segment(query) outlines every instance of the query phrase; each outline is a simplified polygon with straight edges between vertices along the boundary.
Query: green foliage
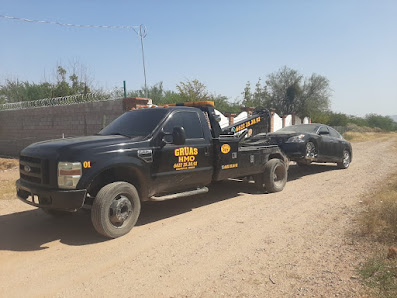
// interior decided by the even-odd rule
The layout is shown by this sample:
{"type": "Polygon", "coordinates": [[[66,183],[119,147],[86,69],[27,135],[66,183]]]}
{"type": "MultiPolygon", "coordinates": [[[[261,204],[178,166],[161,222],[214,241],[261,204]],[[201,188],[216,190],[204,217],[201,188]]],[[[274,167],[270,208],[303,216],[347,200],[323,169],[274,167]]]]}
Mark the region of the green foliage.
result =
{"type": "Polygon", "coordinates": [[[152,86],[148,86],[146,90],[143,86],[142,89],[133,91],[128,94],[129,97],[139,97],[144,98],[146,97],[152,99],[153,104],[159,105],[173,103],[182,101],[181,100],[180,95],[172,91],[164,90],[163,86],[163,82],[158,82],[160,83],[157,83],[152,86]]]}
{"type": "Polygon", "coordinates": [[[312,117],[329,110],[330,97],[331,91],[328,79],[322,76],[313,73],[309,78],[305,78],[295,70],[291,69],[287,67],[283,67],[278,71],[268,75],[265,86],[262,86],[260,78],[253,93],[252,94],[250,82],[247,83],[243,93],[243,105],[252,107],[263,106],[269,108],[274,108],[278,114],[285,115],[295,113],[301,117],[308,116],[312,117]]]}
{"type": "Polygon", "coordinates": [[[390,117],[373,114],[366,115],[364,118],[360,117],[348,115],[342,113],[326,112],[317,112],[312,115],[312,123],[321,123],[333,126],[347,127],[347,130],[362,132],[387,131],[397,131],[397,123],[393,121],[390,117]]]}
{"type": "Polygon", "coordinates": [[[361,117],[353,116],[349,115],[347,116],[348,118],[348,123],[354,124],[358,126],[365,127],[363,126],[368,126],[368,124],[366,120],[367,119],[365,119],[361,117]]]}
{"type": "Polygon", "coordinates": [[[27,101],[41,99],[51,97],[52,87],[51,83],[39,83],[41,84],[30,83],[26,81],[24,82],[20,82],[17,80],[14,81],[10,80],[6,80],[4,85],[0,85],[0,96],[3,96],[4,102],[7,98],[7,102],[12,102],[27,101]]]}
{"type": "Polygon", "coordinates": [[[250,82],[247,82],[246,86],[243,93],[243,100],[242,104],[246,107],[254,107],[263,106],[266,99],[267,94],[266,91],[266,86],[262,87],[261,80],[259,77],[257,84],[255,86],[255,92],[251,94],[251,87],[250,82]]]}
{"type": "Polygon", "coordinates": [[[185,82],[180,82],[180,83],[176,85],[176,87],[181,97],[184,101],[184,102],[203,101],[209,100],[210,98],[209,93],[208,95],[207,87],[202,83],[197,80],[188,80],[185,82]]]}
{"type": "Polygon", "coordinates": [[[396,297],[397,293],[397,262],[394,260],[389,260],[385,259],[385,256],[376,256],[369,259],[361,265],[358,270],[365,284],[371,288],[377,289],[380,297],[396,297]]]}
{"type": "Polygon", "coordinates": [[[240,113],[241,111],[241,107],[240,103],[236,101],[237,102],[231,103],[229,102],[227,97],[225,96],[217,95],[219,96],[212,95],[210,98],[211,101],[214,101],[216,109],[223,113],[228,113],[226,112],[233,113],[240,113]]]}
{"type": "Polygon", "coordinates": [[[390,117],[386,116],[383,116],[375,114],[367,114],[365,118],[367,123],[369,127],[378,128],[380,128],[387,131],[393,131],[397,130],[397,123],[393,121],[390,117]]]}
{"type": "Polygon", "coordinates": [[[302,82],[303,76],[299,74],[296,70],[290,69],[286,67],[282,67],[279,71],[269,74],[266,83],[268,91],[268,95],[265,99],[265,106],[271,107],[275,109],[278,114],[282,115],[286,115],[294,113],[300,113],[302,108],[303,90],[302,82]]]}
{"type": "Polygon", "coordinates": [[[209,101],[214,101],[216,109],[224,113],[227,112],[240,112],[240,102],[229,103],[227,96],[209,94],[206,86],[197,80],[190,81],[182,82],[177,85],[178,93],[170,90],[165,90],[163,86],[163,82],[160,82],[148,87],[133,91],[127,95],[131,97],[144,97],[146,96],[152,100],[153,104],[157,105],[161,105],[181,102],[202,101],[211,100],[209,101]]]}
{"type": "Polygon", "coordinates": [[[330,116],[327,124],[331,126],[346,126],[348,123],[348,116],[342,113],[329,113],[330,116]]]}
{"type": "Polygon", "coordinates": [[[69,76],[70,83],[66,79],[67,72],[63,67],[59,66],[57,68],[57,83],[44,82],[42,83],[31,83],[27,81],[11,80],[7,79],[3,85],[0,85],[0,102],[14,102],[29,101],[47,98],[60,97],[64,96],[81,94],[90,92],[90,89],[86,86],[86,82],[81,81],[75,73],[69,76]]]}

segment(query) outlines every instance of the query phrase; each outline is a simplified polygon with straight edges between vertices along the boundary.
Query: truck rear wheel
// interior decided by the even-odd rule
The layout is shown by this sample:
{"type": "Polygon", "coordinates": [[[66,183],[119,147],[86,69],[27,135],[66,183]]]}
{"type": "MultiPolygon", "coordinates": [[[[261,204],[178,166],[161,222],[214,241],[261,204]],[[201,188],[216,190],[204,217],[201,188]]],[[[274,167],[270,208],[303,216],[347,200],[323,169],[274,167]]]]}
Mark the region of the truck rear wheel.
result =
{"type": "Polygon", "coordinates": [[[285,165],[281,160],[277,159],[271,159],[266,163],[264,173],[264,182],[266,190],[270,193],[278,192],[282,191],[287,181],[287,169],[285,165]]]}
{"type": "Polygon", "coordinates": [[[94,227],[98,233],[110,238],[116,238],[124,235],[128,233],[136,223],[140,213],[141,206],[138,192],[134,186],[126,182],[114,182],[103,187],[98,193],[93,203],[91,211],[91,219],[94,227]]]}

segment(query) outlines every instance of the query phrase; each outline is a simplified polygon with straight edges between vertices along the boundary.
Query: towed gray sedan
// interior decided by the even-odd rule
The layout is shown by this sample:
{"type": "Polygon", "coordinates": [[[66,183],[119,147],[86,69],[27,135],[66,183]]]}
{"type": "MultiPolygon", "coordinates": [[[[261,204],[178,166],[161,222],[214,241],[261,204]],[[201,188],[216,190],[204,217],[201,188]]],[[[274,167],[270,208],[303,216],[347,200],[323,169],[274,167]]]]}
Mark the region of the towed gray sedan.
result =
{"type": "Polygon", "coordinates": [[[312,123],[314,124],[305,124],[289,126],[267,135],[268,139],[271,144],[277,144],[291,160],[296,161],[298,165],[307,165],[313,162],[330,162],[337,163],[338,167],[344,169],[348,168],[352,160],[352,145],[347,141],[334,129],[326,125],[312,123]]]}

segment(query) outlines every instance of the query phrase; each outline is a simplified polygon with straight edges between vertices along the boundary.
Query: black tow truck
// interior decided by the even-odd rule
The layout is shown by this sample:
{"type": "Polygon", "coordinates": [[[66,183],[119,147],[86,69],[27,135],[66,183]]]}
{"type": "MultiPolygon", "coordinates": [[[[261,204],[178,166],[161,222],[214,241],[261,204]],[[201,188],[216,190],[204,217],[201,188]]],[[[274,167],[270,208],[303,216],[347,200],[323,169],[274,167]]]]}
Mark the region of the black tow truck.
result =
{"type": "Polygon", "coordinates": [[[270,126],[270,115],[268,111],[259,109],[255,110],[252,116],[222,129],[219,124],[220,117],[216,113],[213,102],[196,102],[159,107],[132,110],[123,114],[94,136],[57,139],[32,144],[20,152],[20,179],[16,181],[17,196],[24,202],[43,209],[46,213],[57,216],[76,211],[81,208],[91,209],[91,217],[94,228],[101,234],[107,237],[114,238],[124,235],[130,231],[138,219],[143,201],[171,199],[208,192],[207,186],[213,182],[233,178],[252,177],[259,191],[275,192],[283,190],[287,179],[288,160],[277,145],[268,145],[265,136],[270,126]]]}

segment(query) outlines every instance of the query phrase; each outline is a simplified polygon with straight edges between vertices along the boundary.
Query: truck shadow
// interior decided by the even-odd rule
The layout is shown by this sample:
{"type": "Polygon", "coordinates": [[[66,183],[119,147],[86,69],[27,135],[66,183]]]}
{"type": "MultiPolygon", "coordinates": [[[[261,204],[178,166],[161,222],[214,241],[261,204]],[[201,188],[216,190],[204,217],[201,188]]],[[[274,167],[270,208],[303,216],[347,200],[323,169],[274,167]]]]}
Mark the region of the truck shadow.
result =
{"type": "MultiPolygon", "coordinates": [[[[61,217],[56,218],[46,214],[41,209],[34,209],[0,216],[0,251],[32,251],[43,250],[49,248],[48,242],[59,241],[64,244],[72,246],[82,246],[106,241],[110,240],[96,233],[92,225],[89,213],[86,211],[82,211],[61,217]]],[[[241,193],[248,193],[256,191],[253,185],[245,182],[226,181],[218,185],[214,185],[207,194],[160,202],[148,202],[142,204],[142,210],[137,225],[140,226],[163,219],[177,215],[189,212],[196,208],[236,197],[241,193]]]]}
{"type": "MultiPolygon", "coordinates": [[[[96,232],[92,226],[90,217],[88,212],[82,211],[59,218],[55,218],[37,209],[0,216],[0,251],[31,251],[47,249],[49,247],[44,244],[55,241],[59,241],[64,244],[74,246],[80,246],[107,241],[108,239],[103,237],[96,232]]],[[[229,180],[209,186],[210,191],[205,194],[159,202],[147,202],[143,203],[141,213],[136,226],[143,226],[147,224],[189,212],[195,209],[247,194],[266,196],[266,193],[259,193],[256,189],[253,183],[245,180],[229,180]]],[[[318,165],[314,164],[307,167],[299,167],[295,165],[291,165],[289,172],[288,182],[307,176],[337,169],[334,165],[318,165]]]]}
{"type": "Polygon", "coordinates": [[[31,251],[47,249],[46,243],[57,241],[69,245],[78,246],[101,242],[106,240],[95,232],[89,217],[83,212],[69,215],[59,218],[55,218],[38,209],[26,211],[0,216],[0,251],[6,250],[11,251],[31,251]]]}
{"type": "Polygon", "coordinates": [[[245,194],[262,195],[267,195],[257,191],[253,183],[251,183],[245,180],[230,180],[210,185],[208,193],[194,196],[175,199],[166,201],[154,202],[145,202],[142,206],[141,214],[136,225],[143,225],[160,220],[171,217],[191,211],[194,209],[220,202],[225,200],[232,199],[245,194]]]}

